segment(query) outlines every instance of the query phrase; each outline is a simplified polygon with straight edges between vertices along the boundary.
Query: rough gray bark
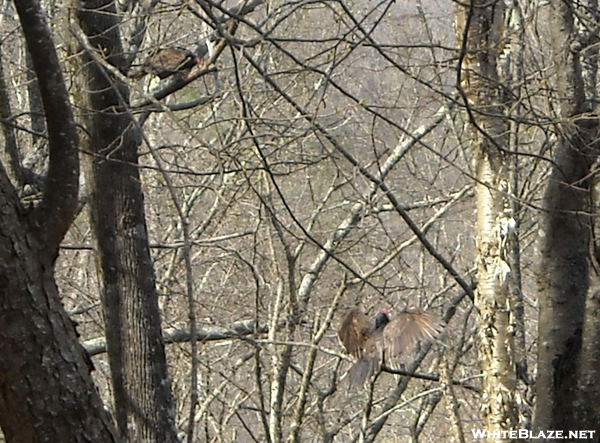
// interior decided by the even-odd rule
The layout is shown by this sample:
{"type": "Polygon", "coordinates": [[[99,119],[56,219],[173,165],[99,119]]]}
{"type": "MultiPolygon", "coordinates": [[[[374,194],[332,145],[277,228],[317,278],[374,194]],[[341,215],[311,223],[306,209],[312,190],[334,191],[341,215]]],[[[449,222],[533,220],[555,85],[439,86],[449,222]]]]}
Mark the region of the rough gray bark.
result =
{"type": "MultiPolygon", "coordinates": [[[[597,45],[579,53],[582,44],[593,43],[576,26],[574,2],[560,0],[552,2],[551,26],[553,50],[557,67],[557,97],[560,101],[560,121],[557,125],[558,144],[549,184],[544,197],[544,205],[547,211],[543,216],[540,231],[537,281],[539,293],[540,318],[539,322],[537,395],[534,427],[538,430],[553,429],[587,429],[600,431],[600,419],[597,409],[597,393],[593,386],[599,383],[596,366],[589,363],[598,352],[597,323],[594,319],[595,301],[593,296],[585,305],[589,288],[590,216],[590,169],[598,155],[598,120],[589,116],[595,109],[596,71],[597,45]]],[[[590,4],[586,12],[598,12],[597,5],[590,4]]],[[[580,18],[585,17],[582,6],[580,18]]]]}
{"type": "Polygon", "coordinates": [[[23,208],[4,168],[0,166],[0,331],[0,423],[7,442],[30,443],[54,441],[85,442],[114,442],[114,428],[104,409],[86,364],[86,358],[73,326],[63,308],[54,280],[54,265],[59,245],[74,217],[77,202],[79,169],[77,137],[67,91],[50,33],[39,3],[33,0],[15,2],[39,83],[48,128],[50,165],[40,206],[29,212],[23,208]]]}
{"type": "MultiPolygon", "coordinates": [[[[143,195],[137,163],[137,150],[140,138],[136,127],[126,112],[129,92],[128,87],[83,53],[85,79],[82,97],[84,120],[89,136],[86,140],[87,149],[94,154],[88,160],[86,175],[92,228],[95,235],[97,262],[105,320],[105,326],[115,405],[115,415],[120,435],[129,442],[176,442],[173,401],[170,387],[154,272],[148,242],[143,195]]],[[[92,0],[78,4],[77,17],[90,43],[108,62],[122,71],[126,70],[114,1],[92,0]]]]}
{"type": "MultiPolygon", "coordinates": [[[[582,365],[579,383],[589,405],[600,404],[600,385],[598,381],[600,368],[600,332],[600,292],[599,288],[600,274],[600,221],[597,216],[592,218],[593,230],[592,260],[593,268],[591,275],[591,287],[587,294],[582,341],[582,365]]],[[[596,214],[600,213],[600,199],[598,178],[596,175],[593,179],[591,198],[592,208],[592,213],[596,214]]],[[[593,170],[598,167],[598,159],[592,167],[593,170]]]]}
{"type": "Polygon", "coordinates": [[[537,395],[535,419],[535,429],[579,429],[573,416],[573,402],[577,396],[577,370],[579,361],[585,302],[589,281],[588,249],[589,243],[589,217],[581,212],[587,205],[587,190],[573,185],[588,174],[590,164],[583,155],[570,147],[569,141],[564,140],[559,147],[556,163],[545,197],[546,207],[549,211],[544,218],[540,233],[538,284],[540,313],[539,328],[537,395]]]}
{"type": "Polygon", "coordinates": [[[43,244],[35,240],[32,228],[22,217],[16,199],[8,198],[8,180],[3,175],[1,187],[3,214],[0,220],[0,241],[2,245],[0,276],[0,373],[0,423],[7,442],[34,443],[51,441],[86,442],[114,442],[114,428],[105,411],[86,364],[85,356],[72,324],[64,311],[53,277],[53,265],[38,258],[45,249],[43,244]]]}

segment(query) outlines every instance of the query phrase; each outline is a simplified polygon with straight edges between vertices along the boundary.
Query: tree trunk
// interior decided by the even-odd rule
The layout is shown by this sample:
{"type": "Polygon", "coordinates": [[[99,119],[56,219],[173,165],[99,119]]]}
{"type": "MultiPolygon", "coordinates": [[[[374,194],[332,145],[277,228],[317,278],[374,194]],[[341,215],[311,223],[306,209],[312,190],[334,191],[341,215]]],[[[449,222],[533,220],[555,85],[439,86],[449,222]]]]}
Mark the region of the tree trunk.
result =
{"type": "Polygon", "coordinates": [[[47,122],[50,163],[41,203],[34,210],[26,211],[21,204],[4,168],[0,165],[0,316],[0,421],[7,442],[29,443],[50,442],[114,442],[114,428],[104,409],[90,374],[83,349],[78,341],[76,332],[61,303],[53,275],[59,245],[73,219],[77,203],[79,171],[77,136],[67,91],[50,33],[39,3],[33,0],[15,2],[38,80],[47,122]]]}
{"type": "Polygon", "coordinates": [[[495,434],[489,441],[503,441],[500,431],[516,429],[520,421],[516,399],[516,377],[513,339],[509,329],[512,310],[509,288],[510,262],[510,250],[508,240],[513,233],[514,223],[509,195],[512,191],[509,163],[506,153],[508,127],[504,118],[502,84],[509,79],[502,77],[498,51],[502,49],[505,5],[498,1],[493,8],[482,1],[473,1],[469,9],[459,5],[457,11],[458,37],[464,46],[460,77],[464,100],[468,110],[473,138],[473,160],[477,182],[477,216],[478,282],[475,301],[479,314],[478,320],[477,343],[481,367],[483,374],[482,410],[486,430],[495,434]]]}
{"type": "Polygon", "coordinates": [[[595,111],[597,66],[597,27],[577,29],[577,24],[582,24],[581,18],[592,13],[598,15],[597,5],[581,6],[580,17],[576,20],[573,13],[575,5],[571,1],[552,1],[551,25],[553,50],[557,67],[557,97],[560,102],[561,122],[557,125],[558,139],[554,165],[544,199],[545,212],[540,229],[537,283],[539,291],[540,315],[539,320],[537,400],[534,426],[537,430],[556,429],[573,430],[584,429],[600,431],[600,418],[597,408],[596,386],[600,383],[594,361],[598,351],[598,323],[595,319],[595,300],[593,296],[585,304],[589,288],[590,219],[588,215],[590,207],[591,166],[598,156],[598,122],[596,118],[589,118],[590,113],[595,111]],[[584,51],[578,52],[586,44],[591,46],[584,51]]]}
{"type": "MultiPolygon", "coordinates": [[[[108,353],[111,371],[117,424],[121,435],[129,442],[177,442],[174,420],[174,409],[166,360],[154,271],[149,249],[143,198],[137,160],[137,150],[140,138],[138,130],[128,115],[128,88],[85,54],[85,92],[87,96],[84,118],[89,136],[86,145],[91,153],[86,173],[91,219],[96,244],[97,262],[105,320],[108,353]]],[[[78,7],[78,19],[92,46],[98,50],[110,64],[125,71],[124,60],[114,2],[108,0],[86,1],[78,7]]]]}
{"type": "Polygon", "coordinates": [[[45,248],[39,243],[32,240],[34,231],[21,219],[16,201],[6,199],[6,186],[9,182],[3,177],[1,204],[4,209],[0,222],[0,241],[2,245],[0,276],[0,389],[0,423],[7,442],[29,443],[50,442],[114,442],[114,428],[105,411],[89,371],[83,349],[79,343],[73,325],[64,310],[53,278],[53,265],[39,258],[45,248]]]}
{"type": "Polygon", "coordinates": [[[583,212],[588,207],[589,197],[586,181],[591,163],[589,156],[585,155],[576,137],[567,139],[561,138],[554,167],[544,199],[547,212],[542,222],[539,240],[538,283],[540,312],[539,316],[538,375],[536,386],[537,399],[534,427],[539,430],[554,429],[574,430],[592,428],[580,425],[584,403],[577,408],[579,367],[581,361],[581,352],[586,296],[589,286],[589,264],[588,260],[590,233],[589,216],[583,212]]]}

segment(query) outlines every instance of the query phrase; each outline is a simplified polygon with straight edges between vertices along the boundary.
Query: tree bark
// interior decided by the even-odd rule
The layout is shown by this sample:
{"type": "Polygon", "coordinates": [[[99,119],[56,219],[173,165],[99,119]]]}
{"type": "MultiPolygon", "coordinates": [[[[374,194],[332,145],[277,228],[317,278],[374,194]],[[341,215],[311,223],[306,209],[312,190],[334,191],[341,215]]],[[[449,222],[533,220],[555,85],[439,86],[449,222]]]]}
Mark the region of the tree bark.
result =
{"type": "Polygon", "coordinates": [[[598,395],[596,386],[600,383],[596,366],[599,345],[595,295],[590,296],[586,303],[590,280],[589,263],[591,226],[589,214],[590,206],[591,166],[598,157],[598,119],[590,114],[595,112],[597,63],[597,18],[595,28],[576,29],[588,13],[598,14],[597,4],[582,5],[576,20],[574,14],[575,3],[560,0],[552,2],[553,11],[550,15],[552,43],[557,69],[557,97],[560,103],[560,120],[557,124],[558,141],[553,168],[544,199],[545,212],[539,232],[539,250],[537,278],[540,310],[539,320],[537,400],[534,426],[537,430],[556,429],[572,430],[585,429],[600,431],[600,418],[597,408],[598,395]]]}
{"type": "Polygon", "coordinates": [[[579,425],[585,403],[576,406],[579,395],[578,386],[586,296],[589,286],[589,264],[588,260],[590,233],[589,216],[583,212],[588,207],[589,197],[585,177],[589,175],[590,158],[581,150],[582,146],[577,139],[567,139],[561,138],[554,167],[544,199],[547,212],[542,222],[539,240],[538,286],[540,312],[539,316],[538,375],[536,386],[536,407],[534,427],[539,430],[552,429],[593,429],[579,425]]]}
{"type": "MultiPolygon", "coordinates": [[[[93,61],[89,54],[84,54],[85,92],[84,120],[89,136],[86,145],[91,154],[86,171],[91,220],[94,235],[107,341],[107,348],[111,370],[116,419],[120,435],[129,442],[177,442],[174,420],[174,409],[166,360],[154,271],[149,249],[143,197],[138,169],[137,150],[140,140],[139,131],[127,113],[129,96],[128,87],[93,61]]],[[[126,70],[119,32],[119,23],[114,3],[109,0],[90,0],[79,4],[77,17],[90,43],[108,62],[122,71],[126,70]]]]}
{"type": "Polygon", "coordinates": [[[73,219],[77,203],[79,168],[77,136],[66,87],[49,30],[39,3],[33,0],[15,2],[39,84],[48,128],[50,163],[41,204],[29,212],[22,206],[4,167],[0,165],[0,298],[0,417],[0,423],[7,442],[30,443],[54,441],[83,442],[114,442],[114,428],[104,409],[90,374],[83,349],[79,343],[73,325],[64,310],[54,280],[54,262],[58,254],[58,247],[73,219]]]}
{"type": "Polygon", "coordinates": [[[0,241],[2,245],[0,276],[0,389],[0,423],[7,442],[29,443],[48,442],[115,442],[113,426],[105,411],[89,371],[83,349],[79,343],[73,325],[64,310],[53,278],[53,265],[39,259],[45,249],[42,244],[34,240],[33,230],[20,217],[18,205],[6,198],[6,186],[9,182],[3,177],[1,204],[4,212],[0,220],[0,241]]]}
{"type": "Polygon", "coordinates": [[[520,419],[518,413],[513,338],[510,332],[510,317],[515,307],[511,306],[509,289],[510,259],[509,239],[515,228],[509,196],[512,191],[509,170],[509,159],[506,153],[508,126],[504,116],[503,86],[509,79],[501,75],[502,71],[499,65],[499,52],[504,41],[503,29],[506,7],[503,2],[496,2],[493,7],[482,1],[473,1],[469,7],[457,6],[457,30],[463,49],[460,77],[460,84],[471,125],[473,160],[477,182],[477,221],[476,225],[478,257],[478,285],[476,291],[475,303],[479,313],[477,331],[477,344],[481,368],[484,376],[481,408],[486,429],[498,436],[488,440],[503,441],[500,431],[517,429],[520,419]]]}

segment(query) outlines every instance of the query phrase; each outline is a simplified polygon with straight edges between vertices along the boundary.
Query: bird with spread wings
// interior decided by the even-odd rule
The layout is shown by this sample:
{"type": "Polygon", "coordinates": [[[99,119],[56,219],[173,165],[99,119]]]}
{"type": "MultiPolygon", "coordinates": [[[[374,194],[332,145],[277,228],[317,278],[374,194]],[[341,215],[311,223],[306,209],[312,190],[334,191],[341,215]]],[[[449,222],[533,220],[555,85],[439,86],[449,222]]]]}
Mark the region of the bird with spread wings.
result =
{"type": "Polygon", "coordinates": [[[386,309],[380,310],[372,323],[359,308],[352,308],[344,316],[338,331],[339,339],[350,355],[357,359],[349,373],[351,383],[355,385],[363,385],[375,372],[383,364],[403,354],[411,351],[420,340],[433,340],[438,337],[443,328],[443,323],[437,316],[431,313],[412,309],[400,313],[394,318],[390,320],[389,313],[386,309]]]}

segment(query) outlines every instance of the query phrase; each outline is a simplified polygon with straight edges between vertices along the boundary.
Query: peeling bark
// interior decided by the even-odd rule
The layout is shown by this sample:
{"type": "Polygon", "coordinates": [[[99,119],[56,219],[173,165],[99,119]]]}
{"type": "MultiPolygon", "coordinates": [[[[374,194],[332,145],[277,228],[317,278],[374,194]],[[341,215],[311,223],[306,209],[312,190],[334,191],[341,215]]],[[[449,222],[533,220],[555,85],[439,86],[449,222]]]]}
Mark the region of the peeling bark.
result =
{"type": "Polygon", "coordinates": [[[461,70],[459,76],[460,84],[471,123],[473,159],[477,184],[477,214],[478,284],[476,292],[475,303],[479,313],[477,335],[477,344],[481,368],[484,375],[481,408],[486,429],[491,432],[516,429],[521,421],[517,404],[516,375],[513,337],[510,331],[510,320],[513,309],[509,290],[510,260],[509,236],[513,235],[515,224],[512,213],[509,158],[506,153],[508,126],[504,116],[503,87],[507,87],[508,78],[499,65],[500,52],[505,41],[504,28],[506,9],[504,2],[496,2],[492,5],[475,0],[469,8],[457,6],[457,33],[463,47],[461,70]]]}

